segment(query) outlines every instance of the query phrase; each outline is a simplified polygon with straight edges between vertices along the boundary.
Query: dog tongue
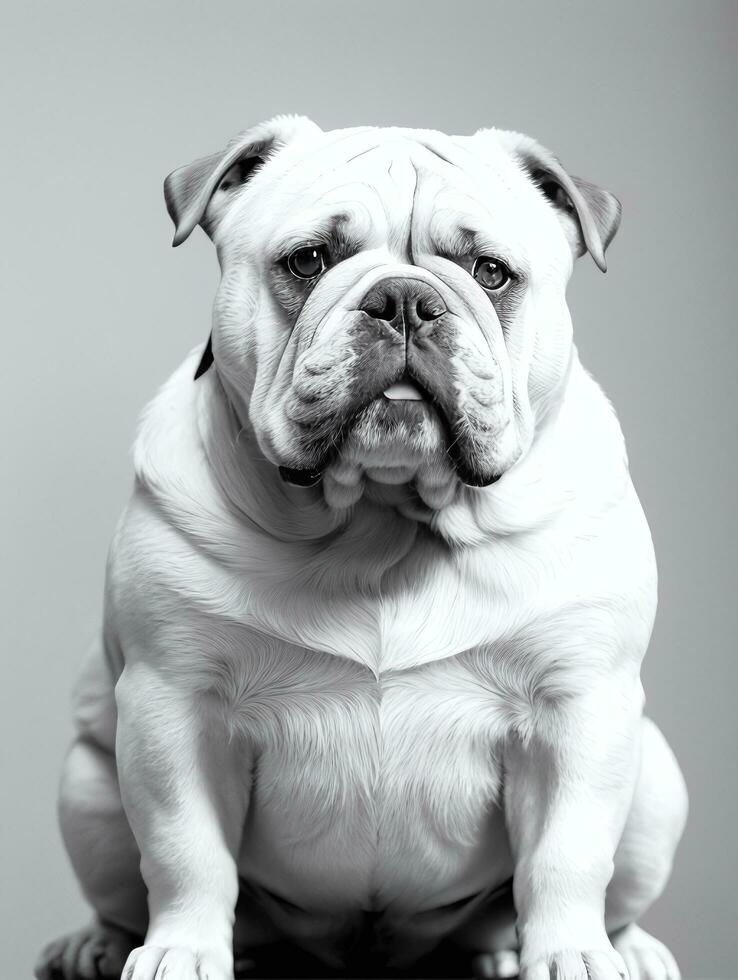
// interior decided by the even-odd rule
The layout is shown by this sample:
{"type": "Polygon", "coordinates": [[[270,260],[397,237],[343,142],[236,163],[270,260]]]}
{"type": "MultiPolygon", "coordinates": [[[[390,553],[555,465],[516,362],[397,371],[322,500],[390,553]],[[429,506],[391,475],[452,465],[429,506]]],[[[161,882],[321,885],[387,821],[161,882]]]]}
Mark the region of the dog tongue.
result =
{"type": "Polygon", "coordinates": [[[420,390],[410,381],[402,380],[393,384],[383,392],[384,396],[392,400],[422,400],[423,396],[420,390]]]}

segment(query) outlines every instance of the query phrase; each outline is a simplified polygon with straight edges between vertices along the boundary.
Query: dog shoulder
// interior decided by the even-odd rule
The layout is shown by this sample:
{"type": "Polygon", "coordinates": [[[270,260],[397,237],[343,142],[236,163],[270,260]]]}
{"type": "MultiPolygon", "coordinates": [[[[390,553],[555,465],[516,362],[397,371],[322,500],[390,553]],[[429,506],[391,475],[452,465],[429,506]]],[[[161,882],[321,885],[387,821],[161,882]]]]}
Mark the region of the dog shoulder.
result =
{"type": "Polygon", "coordinates": [[[212,503],[217,495],[214,486],[207,480],[208,470],[199,426],[209,411],[211,377],[195,384],[193,376],[199,350],[194,350],[164,383],[142,412],[133,449],[134,467],[137,481],[165,508],[170,507],[175,512],[186,505],[187,498],[196,498],[202,504],[212,503]]]}
{"type": "Polygon", "coordinates": [[[199,351],[193,351],[156,394],[142,415],[133,451],[135,474],[133,493],[120,518],[109,550],[106,577],[106,625],[129,651],[133,645],[154,649],[158,638],[171,647],[173,630],[193,636],[219,618],[228,618],[235,600],[234,579],[221,553],[227,547],[238,548],[245,533],[213,480],[199,429],[210,408],[206,386],[192,380],[199,351]]]}
{"type": "Polygon", "coordinates": [[[577,364],[559,415],[530,456],[529,467],[538,480],[521,469],[514,507],[528,489],[558,503],[557,511],[535,529],[491,542],[480,554],[489,553],[488,568],[495,569],[495,555],[504,544],[504,561],[499,559],[510,591],[526,599],[519,602],[520,613],[510,621],[524,624],[518,633],[508,632],[510,649],[524,651],[528,667],[537,669],[554,688],[560,682],[550,664],[565,665],[569,684],[569,669],[585,664],[596,670],[607,670],[625,658],[639,663],[647,647],[657,603],[657,570],[651,533],[629,472],[624,438],[614,409],[598,384],[577,364]]]}

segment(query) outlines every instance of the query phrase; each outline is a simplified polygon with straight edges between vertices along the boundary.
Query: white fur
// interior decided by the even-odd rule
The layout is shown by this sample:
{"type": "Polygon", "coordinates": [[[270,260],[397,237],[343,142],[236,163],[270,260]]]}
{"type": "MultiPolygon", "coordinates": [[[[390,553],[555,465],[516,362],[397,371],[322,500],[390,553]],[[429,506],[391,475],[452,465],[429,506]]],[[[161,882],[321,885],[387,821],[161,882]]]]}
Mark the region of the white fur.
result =
{"type": "MultiPolygon", "coordinates": [[[[622,436],[610,404],[578,361],[563,293],[573,259],[565,230],[493,132],[462,141],[423,132],[361,130],[324,135],[309,126],[229,201],[213,199],[210,218],[224,273],[215,313],[216,368],[193,382],[198,350],[175,372],[146,411],[135,446],[136,488],[113,541],[108,570],[104,637],[81,683],[80,727],[117,758],[124,809],[142,856],[151,920],[146,946],[132,954],[126,978],[151,980],[166,954],[172,980],[205,975],[186,956],[199,954],[212,980],[231,976],[231,924],[239,874],[305,910],[270,909],[277,926],[331,962],[338,962],[334,941],[362,909],[382,909],[397,937],[414,935],[419,915],[496,886],[513,874],[525,977],[578,976],[586,962],[593,978],[615,980],[620,962],[607,937],[603,903],[638,781],[643,697],[638,674],[656,610],[656,572],[649,530],[629,477],[622,436]],[[411,226],[422,277],[441,283],[449,302],[466,305],[468,347],[459,357],[493,357],[508,423],[496,444],[505,475],[490,487],[461,486],[432,435],[403,457],[401,444],[370,443],[371,428],[351,437],[321,486],[302,490],[281,483],[275,464],[295,439],[279,407],[302,358],[323,348],[329,361],[345,342],[339,315],[374,277],[408,272],[402,249],[411,226]],[[311,296],[313,346],[297,328],[291,341],[264,269],[276,238],[300,240],[301,224],[339,202],[370,243],[311,296]],[[510,336],[466,271],[450,269],[431,254],[461,215],[488,231],[529,270],[528,290],[510,336]],[[418,145],[430,140],[455,160],[455,171],[418,145]],[[115,684],[119,715],[114,746],[112,691],[115,684]],[[417,477],[420,499],[408,492],[408,478],[417,477]]],[[[458,921],[441,917],[420,945],[432,945],[458,921]]],[[[670,854],[681,827],[678,816],[664,850],[670,854]]],[[[667,806],[680,807],[680,787],[673,782],[667,806]]],[[[121,887],[110,873],[106,891],[121,887]]]]}

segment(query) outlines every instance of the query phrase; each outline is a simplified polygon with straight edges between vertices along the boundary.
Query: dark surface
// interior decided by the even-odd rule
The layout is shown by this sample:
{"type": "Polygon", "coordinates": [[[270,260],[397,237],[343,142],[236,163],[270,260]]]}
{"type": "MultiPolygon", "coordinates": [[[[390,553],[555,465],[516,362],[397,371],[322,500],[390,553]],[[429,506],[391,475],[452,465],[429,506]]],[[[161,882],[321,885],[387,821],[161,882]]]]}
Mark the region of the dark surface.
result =
{"type": "Polygon", "coordinates": [[[368,946],[357,946],[345,970],[332,970],[316,958],[286,943],[274,943],[250,954],[250,962],[237,962],[235,975],[237,980],[255,980],[259,978],[268,978],[317,980],[321,978],[359,978],[386,978],[390,980],[419,980],[423,978],[472,978],[471,956],[448,944],[437,947],[431,954],[421,959],[412,967],[394,971],[387,968],[381,957],[373,953],[368,946]]]}

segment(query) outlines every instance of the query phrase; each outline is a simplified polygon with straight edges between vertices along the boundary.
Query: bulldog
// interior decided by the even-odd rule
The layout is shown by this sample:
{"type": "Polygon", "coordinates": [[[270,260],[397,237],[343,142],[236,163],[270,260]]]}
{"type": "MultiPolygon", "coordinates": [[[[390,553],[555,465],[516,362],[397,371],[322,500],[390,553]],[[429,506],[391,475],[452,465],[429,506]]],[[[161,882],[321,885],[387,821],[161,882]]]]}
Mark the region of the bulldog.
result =
{"type": "Polygon", "coordinates": [[[645,714],[640,669],[656,610],[656,569],[649,530],[629,475],[623,438],[611,405],[578,360],[564,291],[576,256],[589,252],[601,270],[621,212],[613,195],[567,173],[552,154],[527,136],[491,128],[458,138],[427,130],[363,127],[326,132],[304,117],[278,117],[246,132],[223,151],[170,173],[164,190],[178,245],[200,224],[214,243],[222,270],[210,340],[188,357],[148,406],[135,443],[135,488],[113,539],[107,570],[103,625],[77,686],[77,735],[66,762],[60,792],[61,827],[74,869],[96,916],[90,926],[47,947],[36,969],[38,980],[123,976],[123,980],[232,980],[236,959],[266,943],[293,943],[334,970],[355,971],[360,948],[398,972],[452,942],[487,976],[518,973],[526,980],[674,980],[680,975],[670,951],[636,924],[664,887],[687,813],[684,781],[664,738],[645,714]]]}

